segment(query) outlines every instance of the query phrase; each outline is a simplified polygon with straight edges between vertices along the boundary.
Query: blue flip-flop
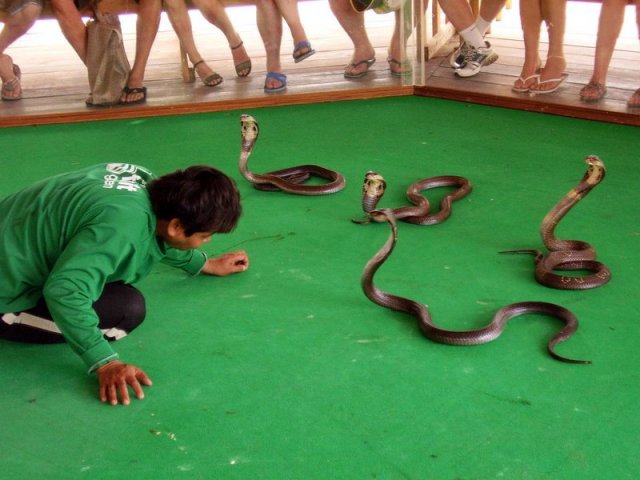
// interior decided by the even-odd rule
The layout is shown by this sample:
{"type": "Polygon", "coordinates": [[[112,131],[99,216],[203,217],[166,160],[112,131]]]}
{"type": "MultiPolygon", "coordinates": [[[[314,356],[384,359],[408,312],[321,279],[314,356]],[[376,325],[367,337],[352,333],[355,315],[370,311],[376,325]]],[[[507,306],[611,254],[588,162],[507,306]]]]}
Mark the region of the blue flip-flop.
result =
{"type": "Polygon", "coordinates": [[[316,51],[312,48],[310,43],[306,39],[296,44],[293,53],[293,58],[295,63],[298,63],[302,61],[316,53],[316,51]],[[298,53],[304,49],[308,49],[308,51],[304,53],[298,53]]]}
{"type": "Polygon", "coordinates": [[[286,90],[287,86],[287,78],[285,74],[274,72],[268,72],[266,75],[264,90],[265,93],[278,93],[286,90]],[[272,88],[267,87],[266,82],[270,79],[274,79],[278,81],[282,85],[275,87],[270,87],[272,88]]]}

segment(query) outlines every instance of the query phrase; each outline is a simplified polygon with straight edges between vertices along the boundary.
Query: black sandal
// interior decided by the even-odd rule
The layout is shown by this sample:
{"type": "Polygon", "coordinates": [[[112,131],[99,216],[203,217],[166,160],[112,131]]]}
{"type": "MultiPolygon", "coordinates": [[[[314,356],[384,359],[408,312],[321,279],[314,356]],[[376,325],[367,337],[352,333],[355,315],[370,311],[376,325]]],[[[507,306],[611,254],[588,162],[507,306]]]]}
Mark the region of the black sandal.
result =
{"type": "Polygon", "coordinates": [[[126,97],[131,94],[135,94],[142,93],[144,97],[132,101],[120,100],[120,105],[131,105],[140,104],[146,102],[147,96],[147,89],[145,86],[141,87],[133,87],[125,86],[123,89],[123,93],[126,97]]]}

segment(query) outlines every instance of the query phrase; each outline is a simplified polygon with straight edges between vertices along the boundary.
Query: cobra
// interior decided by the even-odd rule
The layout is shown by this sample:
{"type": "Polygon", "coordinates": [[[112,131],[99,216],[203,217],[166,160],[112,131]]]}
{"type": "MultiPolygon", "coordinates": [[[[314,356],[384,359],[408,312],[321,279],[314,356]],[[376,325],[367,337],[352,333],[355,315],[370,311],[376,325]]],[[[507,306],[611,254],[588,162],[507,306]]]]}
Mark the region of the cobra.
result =
{"type": "Polygon", "coordinates": [[[257,141],[259,133],[259,127],[257,121],[251,116],[243,113],[240,118],[241,128],[241,149],[239,161],[239,168],[242,175],[258,189],[269,191],[284,191],[291,194],[308,195],[321,195],[335,193],[345,188],[345,179],[341,174],[316,165],[304,165],[292,167],[263,174],[252,173],[248,168],[248,161],[257,141]],[[312,175],[329,181],[321,185],[303,185],[312,175]]]}
{"type": "Polygon", "coordinates": [[[396,244],[397,238],[397,227],[393,212],[390,208],[371,212],[371,218],[378,222],[386,222],[390,225],[391,231],[389,238],[378,252],[367,263],[361,276],[361,286],[366,296],[373,302],[383,307],[408,314],[415,317],[418,326],[423,335],[434,342],[452,345],[467,346],[488,343],[499,337],[509,320],[515,317],[527,314],[539,314],[556,317],[566,325],[548,342],[547,350],[552,357],[563,362],[586,364],[592,363],[588,360],[580,360],[568,358],[557,354],[554,349],[557,344],[568,340],[578,328],[578,320],[574,314],[565,308],[555,304],[543,302],[523,302],[513,303],[498,310],[489,324],[481,328],[467,331],[457,331],[447,330],[437,327],[433,322],[427,307],[421,303],[383,291],[374,285],[373,281],[375,273],[390,256],[396,244]]]}
{"type": "Polygon", "coordinates": [[[607,266],[596,260],[596,253],[591,244],[578,240],[563,240],[556,238],[554,231],[558,224],[571,209],[597,185],[605,178],[605,165],[596,155],[589,155],[585,160],[588,166],[587,170],[580,182],[563,197],[549,212],[544,218],[540,230],[542,241],[549,252],[546,256],[541,250],[533,249],[510,250],[499,253],[526,253],[534,255],[535,269],[535,278],[539,283],[553,288],[569,290],[576,290],[596,288],[607,283],[611,277],[611,272],[607,266]],[[587,271],[592,273],[585,275],[562,275],[556,271],[587,271]]]}
{"type": "MultiPolygon", "coordinates": [[[[472,185],[466,178],[458,176],[438,176],[420,180],[410,185],[405,193],[412,205],[392,209],[394,217],[398,220],[420,225],[431,225],[441,223],[451,215],[452,203],[468,195],[472,189],[472,185]],[[430,213],[431,205],[427,198],[421,194],[422,191],[439,187],[457,187],[457,189],[443,197],[440,203],[440,207],[437,213],[430,213]]],[[[362,208],[365,214],[364,219],[352,219],[356,223],[369,223],[369,216],[377,207],[386,189],[386,182],[383,176],[376,172],[370,171],[365,176],[362,194],[362,208]]]]}

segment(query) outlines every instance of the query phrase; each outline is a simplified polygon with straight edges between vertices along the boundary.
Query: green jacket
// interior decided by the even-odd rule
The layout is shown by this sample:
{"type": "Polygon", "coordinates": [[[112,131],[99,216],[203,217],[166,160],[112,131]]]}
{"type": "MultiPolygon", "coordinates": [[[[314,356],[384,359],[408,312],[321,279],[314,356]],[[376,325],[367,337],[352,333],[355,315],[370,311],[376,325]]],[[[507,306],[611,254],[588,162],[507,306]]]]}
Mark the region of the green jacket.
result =
{"type": "Polygon", "coordinates": [[[145,186],[155,176],[145,168],[133,165],[113,163],[99,165],[49,178],[0,200],[0,313],[16,313],[35,306],[43,296],[54,319],[72,349],[84,360],[90,372],[117,356],[98,328],[98,319],[92,305],[100,296],[106,283],[120,281],[131,285],[146,276],[159,260],[194,274],[199,273],[206,261],[206,255],[198,250],[180,251],[169,247],[155,235],[156,221],[145,186]]]}

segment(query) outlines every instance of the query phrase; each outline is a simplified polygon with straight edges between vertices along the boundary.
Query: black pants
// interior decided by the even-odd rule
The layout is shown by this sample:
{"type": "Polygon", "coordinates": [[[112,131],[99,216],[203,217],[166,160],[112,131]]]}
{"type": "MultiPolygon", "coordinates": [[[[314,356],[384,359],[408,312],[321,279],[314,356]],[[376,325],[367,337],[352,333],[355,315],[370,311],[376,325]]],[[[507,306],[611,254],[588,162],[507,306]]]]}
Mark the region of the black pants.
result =
{"type": "MultiPolygon", "coordinates": [[[[99,327],[103,332],[108,340],[116,340],[128,334],[143,322],[146,312],[145,301],[142,293],[133,286],[120,283],[111,283],[106,285],[100,298],[94,303],[93,307],[99,318],[99,327]]],[[[34,308],[21,312],[13,312],[13,314],[0,314],[0,339],[26,343],[38,343],[42,344],[61,343],[65,341],[62,335],[55,326],[44,299],[39,302],[34,308]],[[22,313],[38,318],[26,320],[21,324],[21,317],[22,313]]]]}

